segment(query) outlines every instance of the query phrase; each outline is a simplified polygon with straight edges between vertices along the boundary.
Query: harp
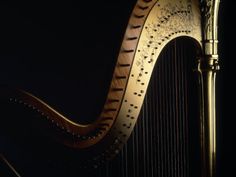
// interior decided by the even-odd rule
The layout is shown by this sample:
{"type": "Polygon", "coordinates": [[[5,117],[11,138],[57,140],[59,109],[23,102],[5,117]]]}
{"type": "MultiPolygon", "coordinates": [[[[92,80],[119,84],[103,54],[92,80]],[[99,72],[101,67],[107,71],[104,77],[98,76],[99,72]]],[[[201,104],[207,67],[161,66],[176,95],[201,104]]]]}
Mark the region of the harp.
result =
{"type": "Polygon", "coordinates": [[[58,160],[57,152],[66,153],[68,158],[62,166],[67,165],[67,175],[71,173],[83,176],[121,176],[126,177],[131,176],[194,176],[211,177],[215,176],[216,150],[215,83],[215,74],[218,69],[217,40],[217,17],[219,5],[219,1],[178,0],[138,0],[131,14],[117,60],[105,103],[99,117],[91,124],[79,124],[66,117],[41,99],[28,91],[5,87],[1,87],[1,100],[9,106],[16,107],[24,104],[32,114],[39,114],[35,121],[38,127],[44,127],[45,132],[56,140],[52,148],[48,153],[58,160]],[[72,157],[77,159],[72,161],[72,157]]]}

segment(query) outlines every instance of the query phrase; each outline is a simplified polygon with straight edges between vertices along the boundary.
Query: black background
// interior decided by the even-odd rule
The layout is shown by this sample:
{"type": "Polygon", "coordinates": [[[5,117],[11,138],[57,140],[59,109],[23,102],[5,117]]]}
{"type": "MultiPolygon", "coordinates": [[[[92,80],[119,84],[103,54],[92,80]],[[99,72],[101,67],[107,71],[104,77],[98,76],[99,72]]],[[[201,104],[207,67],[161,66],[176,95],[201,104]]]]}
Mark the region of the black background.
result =
{"type": "Polygon", "coordinates": [[[1,9],[1,39],[1,79],[2,83],[26,90],[34,94],[42,99],[73,120],[89,122],[97,116],[104,101],[112,74],[114,66],[120,47],[130,13],[135,2],[134,0],[124,1],[112,2],[101,1],[73,3],[66,3],[62,2],[54,3],[37,1],[29,2],[20,2],[14,3],[7,1],[2,2],[1,9]],[[56,104],[60,101],[60,105],[56,104]]]}
{"type": "MultiPolygon", "coordinates": [[[[5,1],[0,1],[0,58],[1,82],[3,79],[3,84],[8,84],[27,89],[42,97],[48,92],[50,96],[43,98],[59,109],[65,108],[65,115],[70,116],[72,120],[83,122],[88,122],[95,119],[103,103],[112,73],[113,68],[127,23],[128,18],[135,0],[104,1],[80,2],[75,3],[63,2],[44,2],[35,0],[31,2],[21,1],[17,2],[5,1]],[[63,102],[61,105],[56,105],[56,101],[63,102]],[[32,74],[28,75],[29,70],[32,74]]],[[[235,66],[234,62],[235,58],[235,31],[234,27],[235,19],[234,6],[228,1],[222,1],[220,6],[219,23],[219,48],[221,69],[218,73],[217,78],[217,85],[218,153],[218,176],[225,177],[235,176],[234,168],[235,160],[235,111],[235,66]]]]}
{"type": "Polygon", "coordinates": [[[222,176],[235,176],[234,162],[235,160],[235,141],[236,137],[235,128],[235,110],[234,106],[235,94],[235,80],[236,82],[234,70],[235,63],[234,59],[234,45],[235,37],[234,32],[235,14],[235,9],[229,1],[222,1],[220,5],[219,22],[219,41],[220,39],[219,47],[220,61],[221,69],[217,77],[217,101],[218,123],[218,156],[219,160],[218,165],[219,174],[222,176]]]}

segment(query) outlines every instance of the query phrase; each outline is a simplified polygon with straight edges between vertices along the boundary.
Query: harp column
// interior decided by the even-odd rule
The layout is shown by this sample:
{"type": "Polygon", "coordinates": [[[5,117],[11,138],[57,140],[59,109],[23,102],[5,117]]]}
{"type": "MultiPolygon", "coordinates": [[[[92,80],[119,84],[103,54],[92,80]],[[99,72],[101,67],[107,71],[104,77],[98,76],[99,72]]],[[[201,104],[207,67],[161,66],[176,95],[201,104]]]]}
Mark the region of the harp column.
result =
{"type": "Polygon", "coordinates": [[[216,71],[219,70],[218,59],[218,54],[217,47],[218,49],[217,27],[219,4],[220,0],[201,0],[202,14],[203,32],[202,30],[203,36],[203,44],[204,50],[203,57],[199,61],[198,70],[200,74],[201,96],[201,141],[201,145],[202,151],[201,149],[202,167],[202,177],[214,177],[216,174],[216,126],[215,103],[215,83],[216,71]]]}

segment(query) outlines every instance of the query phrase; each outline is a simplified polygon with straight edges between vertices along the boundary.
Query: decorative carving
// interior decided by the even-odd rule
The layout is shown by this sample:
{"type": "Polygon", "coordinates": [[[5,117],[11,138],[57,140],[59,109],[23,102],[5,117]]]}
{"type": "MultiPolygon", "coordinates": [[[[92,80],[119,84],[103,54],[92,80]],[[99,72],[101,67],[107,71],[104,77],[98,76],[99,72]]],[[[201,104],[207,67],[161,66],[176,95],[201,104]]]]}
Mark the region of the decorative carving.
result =
{"type": "Polygon", "coordinates": [[[216,57],[217,53],[217,49],[218,37],[217,31],[218,23],[218,18],[219,2],[221,1],[217,0],[201,0],[201,8],[202,14],[203,36],[205,48],[205,54],[208,55],[215,55],[216,61],[218,58],[216,57]]]}
{"type": "Polygon", "coordinates": [[[136,64],[139,68],[140,72],[136,79],[137,83],[144,74],[144,63],[148,57],[149,63],[155,62],[155,57],[158,49],[162,46],[163,42],[167,41],[174,36],[179,35],[187,35],[197,29],[197,25],[200,25],[196,21],[193,15],[192,5],[192,1],[183,1],[181,0],[174,3],[173,2],[169,2],[163,5],[158,3],[156,5],[159,9],[155,17],[155,20],[151,21],[146,24],[144,29],[147,35],[145,40],[141,42],[145,43],[144,44],[142,49],[138,50],[141,54],[139,59],[136,62],[136,64]],[[147,55],[151,53],[151,56],[147,55]]]}

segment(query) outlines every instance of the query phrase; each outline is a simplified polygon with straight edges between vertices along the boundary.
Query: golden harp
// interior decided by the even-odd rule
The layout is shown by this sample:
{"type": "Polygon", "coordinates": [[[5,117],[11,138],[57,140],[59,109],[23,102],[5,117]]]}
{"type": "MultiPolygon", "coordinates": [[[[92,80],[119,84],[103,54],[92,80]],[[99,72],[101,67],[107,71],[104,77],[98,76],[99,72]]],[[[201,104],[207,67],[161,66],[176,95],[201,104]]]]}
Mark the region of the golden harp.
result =
{"type": "Polygon", "coordinates": [[[14,103],[24,105],[41,115],[39,122],[40,126],[46,127],[49,134],[73,152],[78,154],[77,160],[78,176],[127,176],[192,176],[211,177],[215,176],[216,140],[215,93],[215,74],[218,69],[217,34],[217,28],[219,0],[138,0],[131,14],[119,53],[105,103],[99,117],[91,124],[80,124],[73,121],[37,97],[27,91],[14,89],[7,87],[1,87],[0,97],[3,102],[14,103]]]}

